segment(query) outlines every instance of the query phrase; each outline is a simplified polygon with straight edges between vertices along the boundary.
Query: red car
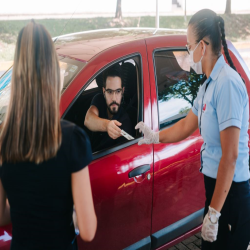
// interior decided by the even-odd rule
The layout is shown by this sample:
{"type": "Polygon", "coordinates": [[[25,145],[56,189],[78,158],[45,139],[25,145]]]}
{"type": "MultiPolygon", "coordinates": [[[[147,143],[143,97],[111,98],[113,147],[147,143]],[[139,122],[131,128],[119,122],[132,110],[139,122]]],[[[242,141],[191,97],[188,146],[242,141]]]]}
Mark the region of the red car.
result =
{"type": "MultiPolygon", "coordinates": [[[[143,136],[137,131],[133,131],[135,139],[97,152],[93,152],[94,159],[89,167],[93,196],[98,222],[98,227],[96,235],[93,241],[89,243],[83,241],[78,237],[78,249],[166,249],[199,231],[202,221],[205,198],[203,176],[199,171],[200,165],[200,151],[202,140],[198,130],[188,138],[178,143],[149,145],[138,146],[137,142],[143,136]]],[[[119,63],[123,69],[125,85],[124,101],[123,105],[134,126],[140,121],[144,122],[155,131],[162,129],[171,125],[186,116],[193,103],[202,80],[201,76],[193,73],[190,69],[186,48],[186,35],[185,31],[158,29],[109,29],[71,34],[59,37],[54,41],[60,61],[61,68],[65,70],[60,110],[62,118],[73,122],[85,129],[91,138],[91,132],[84,125],[85,115],[94,96],[101,92],[103,72],[115,63],[119,63]]],[[[244,79],[249,93],[250,89],[250,73],[244,62],[232,44],[228,42],[231,57],[238,71],[244,79]]],[[[0,250],[9,248],[11,236],[11,226],[0,228],[0,250]]],[[[0,95],[8,96],[9,81],[12,71],[7,71],[0,80],[0,95]]],[[[4,118],[7,102],[1,96],[0,106],[0,120],[4,118]]]]}

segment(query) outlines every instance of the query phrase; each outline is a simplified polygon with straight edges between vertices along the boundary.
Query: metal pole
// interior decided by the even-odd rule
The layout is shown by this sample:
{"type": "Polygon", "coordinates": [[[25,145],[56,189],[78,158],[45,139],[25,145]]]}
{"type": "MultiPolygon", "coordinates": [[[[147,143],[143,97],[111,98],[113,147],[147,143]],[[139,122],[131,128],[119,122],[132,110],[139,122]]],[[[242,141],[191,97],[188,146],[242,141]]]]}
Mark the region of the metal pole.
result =
{"type": "Polygon", "coordinates": [[[159,26],[159,9],[158,6],[159,8],[158,4],[158,0],[156,0],[156,16],[155,25],[158,30],[159,26]]]}
{"type": "Polygon", "coordinates": [[[187,21],[186,12],[186,0],[185,1],[185,12],[184,10],[185,14],[184,12],[185,18],[185,23],[187,21]]]}

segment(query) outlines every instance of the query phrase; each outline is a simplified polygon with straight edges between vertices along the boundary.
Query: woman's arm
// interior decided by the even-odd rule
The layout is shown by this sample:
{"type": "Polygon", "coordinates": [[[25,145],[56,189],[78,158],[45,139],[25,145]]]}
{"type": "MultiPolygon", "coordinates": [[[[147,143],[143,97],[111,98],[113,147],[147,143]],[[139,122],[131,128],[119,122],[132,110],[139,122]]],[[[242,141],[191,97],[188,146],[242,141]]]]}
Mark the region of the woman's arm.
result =
{"type": "Polygon", "coordinates": [[[144,139],[140,140],[137,145],[156,143],[169,143],[181,141],[191,135],[198,127],[198,118],[190,109],[190,111],[186,117],[175,124],[171,127],[163,130],[159,132],[154,132],[142,122],[140,122],[136,125],[135,129],[139,129],[139,131],[144,133],[144,139]]]}
{"type": "Polygon", "coordinates": [[[220,162],[218,170],[216,184],[214,192],[210,206],[211,207],[220,212],[223,206],[231,186],[233,179],[235,170],[236,162],[238,155],[239,138],[240,134],[240,129],[236,127],[229,127],[224,130],[220,132],[220,136],[222,152],[222,156],[220,162]]]}
{"type": "Polygon", "coordinates": [[[81,170],[75,173],[71,173],[71,181],[73,198],[77,217],[77,221],[80,234],[81,238],[86,241],[91,241],[94,237],[96,232],[97,224],[97,220],[95,212],[94,207],[90,182],[88,167],[86,167],[81,170]]]}
{"type": "Polygon", "coordinates": [[[11,223],[10,212],[10,208],[6,195],[5,191],[2,184],[2,182],[0,179],[0,226],[3,226],[8,224],[11,223]]]}
{"type": "Polygon", "coordinates": [[[177,142],[182,140],[186,138],[192,134],[198,127],[198,117],[190,110],[188,114],[185,118],[181,120],[171,127],[163,130],[159,132],[159,142],[164,143],[168,143],[177,142]]]}

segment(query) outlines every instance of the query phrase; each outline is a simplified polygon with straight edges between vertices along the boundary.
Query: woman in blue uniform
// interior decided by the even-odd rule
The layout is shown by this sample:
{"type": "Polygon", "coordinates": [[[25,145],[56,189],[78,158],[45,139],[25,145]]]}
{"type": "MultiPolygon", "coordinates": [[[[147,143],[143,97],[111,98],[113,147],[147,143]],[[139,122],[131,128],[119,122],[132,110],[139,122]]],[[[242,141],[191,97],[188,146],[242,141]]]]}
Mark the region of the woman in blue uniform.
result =
{"type": "Polygon", "coordinates": [[[192,109],[186,117],[171,127],[159,132],[154,132],[141,122],[135,127],[144,133],[144,138],[138,144],[163,143],[177,142],[191,135],[198,127],[204,142],[201,149],[201,166],[200,170],[204,175],[204,179],[206,194],[206,199],[204,217],[202,228],[202,249],[221,250],[246,250],[250,239],[250,204],[249,181],[249,166],[248,162],[249,156],[248,140],[249,114],[249,103],[247,91],[244,83],[235,68],[229,54],[225,37],[224,20],[211,10],[205,9],[196,13],[189,22],[187,33],[187,49],[189,54],[191,66],[198,74],[205,74],[207,79],[200,88],[192,109]],[[221,53],[222,44],[228,65],[221,53]]]}

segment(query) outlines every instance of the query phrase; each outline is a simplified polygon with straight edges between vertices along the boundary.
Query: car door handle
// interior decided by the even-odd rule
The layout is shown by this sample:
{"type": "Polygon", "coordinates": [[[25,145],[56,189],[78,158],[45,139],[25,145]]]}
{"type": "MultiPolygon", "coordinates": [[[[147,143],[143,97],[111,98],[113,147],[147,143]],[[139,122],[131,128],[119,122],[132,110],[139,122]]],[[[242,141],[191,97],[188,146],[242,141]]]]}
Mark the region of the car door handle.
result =
{"type": "Polygon", "coordinates": [[[148,171],[150,170],[150,165],[148,164],[146,165],[140,166],[136,168],[129,172],[128,177],[129,175],[129,178],[135,177],[139,175],[143,174],[148,171]]]}

